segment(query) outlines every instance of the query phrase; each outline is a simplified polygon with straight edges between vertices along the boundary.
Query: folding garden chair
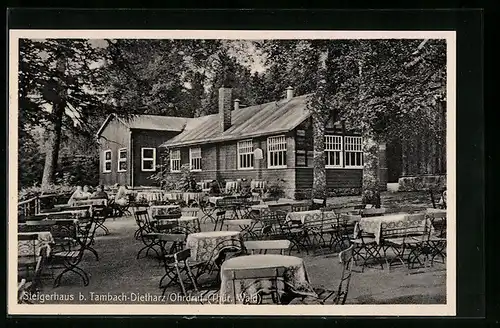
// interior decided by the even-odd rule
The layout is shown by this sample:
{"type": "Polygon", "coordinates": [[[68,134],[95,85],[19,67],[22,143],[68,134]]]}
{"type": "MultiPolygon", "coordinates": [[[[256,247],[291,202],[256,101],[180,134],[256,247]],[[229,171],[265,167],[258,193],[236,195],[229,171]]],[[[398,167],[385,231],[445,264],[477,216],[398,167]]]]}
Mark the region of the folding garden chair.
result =
{"type": "Polygon", "coordinates": [[[339,253],[339,259],[342,266],[342,272],[340,281],[338,286],[336,290],[329,290],[322,288],[313,288],[319,298],[321,303],[326,304],[344,305],[346,301],[348,294],[352,272],[352,266],[354,249],[354,245],[351,245],[349,248],[344,250],[339,253]]]}
{"type": "Polygon", "coordinates": [[[77,234],[77,224],[70,220],[65,220],[63,221],[56,221],[56,224],[52,226],[51,232],[55,242],[55,245],[51,253],[49,262],[52,269],[61,268],[64,270],[54,279],[54,287],[59,286],[62,278],[67,272],[73,272],[82,278],[85,287],[89,284],[89,278],[87,273],[79,266],[83,257],[86,246],[86,240],[92,228],[92,221],[89,220],[86,224],[81,226],[77,234]]]}
{"type": "Polygon", "coordinates": [[[155,248],[161,248],[158,238],[159,233],[154,230],[151,225],[149,218],[149,214],[147,210],[143,210],[139,211],[135,211],[134,215],[138,228],[135,233],[138,237],[142,241],[144,245],[139,251],[136,258],[139,260],[141,252],[146,251],[145,256],[148,256],[150,250],[153,250],[156,254],[158,258],[161,258],[160,251],[155,248]]]}
{"type": "Polygon", "coordinates": [[[434,233],[430,234],[428,242],[429,248],[429,255],[431,258],[431,266],[432,266],[436,257],[440,257],[444,264],[446,257],[446,245],[447,241],[446,236],[446,228],[447,224],[446,217],[446,213],[434,213],[428,216],[428,218],[432,227],[434,228],[434,233]]]}
{"type": "Polygon", "coordinates": [[[193,289],[197,290],[196,280],[194,276],[191,271],[191,269],[193,266],[188,260],[190,257],[190,249],[186,249],[164,257],[164,265],[166,273],[162,278],[160,282],[160,288],[163,288],[162,296],[164,296],[166,292],[167,288],[173,284],[178,283],[184,296],[187,296],[187,290],[185,284],[185,277],[183,277],[183,273],[185,273],[193,286],[193,289]],[[170,281],[165,285],[161,286],[163,280],[168,277],[170,281]]]}
{"type": "MultiPolygon", "coordinates": [[[[364,272],[364,268],[370,260],[381,260],[382,257],[380,252],[381,248],[378,244],[375,238],[374,234],[366,233],[359,228],[359,223],[356,223],[355,231],[358,231],[358,235],[352,237],[355,237],[349,241],[354,245],[353,252],[353,257],[355,265],[359,257],[363,260],[362,268],[362,272],[364,272]]],[[[383,265],[381,261],[380,265],[383,270],[383,265]]]]}
{"type": "Polygon", "coordinates": [[[26,284],[24,287],[25,292],[34,293],[41,287],[41,274],[47,258],[47,247],[39,245],[38,236],[37,234],[31,234],[27,235],[23,234],[18,234],[18,280],[24,280],[26,284]]]}
{"type": "MultiPolygon", "coordinates": [[[[419,257],[427,252],[424,247],[428,246],[429,232],[429,228],[426,220],[416,220],[405,225],[389,229],[383,221],[381,228],[381,246],[384,253],[384,257],[389,270],[392,266],[394,262],[399,262],[410,269],[411,265],[417,262],[422,265],[419,257]],[[391,249],[395,256],[390,261],[387,255],[387,250],[391,249]],[[424,222],[423,224],[417,221],[424,222]],[[404,262],[406,258],[407,263],[404,262]]],[[[416,218],[418,217],[424,217],[424,214],[411,215],[416,218]]]]}
{"type": "Polygon", "coordinates": [[[94,222],[95,226],[96,224],[96,229],[102,229],[105,235],[109,235],[109,229],[104,225],[105,221],[108,216],[108,210],[106,205],[93,205],[92,208],[92,214],[94,222]]]}
{"type": "Polygon", "coordinates": [[[240,299],[243,304],[259,305],[270,304],[281,305],[281,294],[284,290],[280,290],[280,283],[284,284],[283,279],[285,271],[285,267],[277,267],[275,268],[251,269],[244,269],[232,270],[230,273],[230,278],[233,285],[233,294],[231,299],[235,305],[240,299]],[[260,283],[262,280],[269,281],[270,285],[263,287],[260,283]],[[237,293],[237,284],[243,287],[239,293],[237,293]]]}

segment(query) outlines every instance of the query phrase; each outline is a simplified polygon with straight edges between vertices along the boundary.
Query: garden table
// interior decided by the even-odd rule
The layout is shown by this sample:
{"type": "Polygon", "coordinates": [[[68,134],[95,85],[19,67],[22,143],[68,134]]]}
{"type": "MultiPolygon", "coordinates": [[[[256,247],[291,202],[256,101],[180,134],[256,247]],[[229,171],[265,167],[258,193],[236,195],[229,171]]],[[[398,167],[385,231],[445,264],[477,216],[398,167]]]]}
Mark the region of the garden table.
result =
{"type": "Polygon", "coordinates": [[[200,228],[198,223],[198,219],[199,218],[195,217],[184,216],[184,217],[168,219],[161,219],[157,220],[158,224],[163,225],[170,223],[178,223],[178,227],[182,228],[185,232],[190,233],[195,233],[200,232],[200,228]]]}
{"type": "Polygon", "coordinates": [[[322,216],[322,212],[319,210],[314,210],[310,211],[292,212],[291,212],[287,214],[286,221],[299,221],[303,224],[311,220],[317,221],[321,220],[322,216]]]}
{"type": "Polygon", "coordinates": [[[54,239],[50,231],[43,231],[41,232],[21,232],[17,235],[37,235],[37,238],[34,243],[28,240],[18,240],[18,256],[31,256],[35,253],[39,257],[42,248],[47,247],[47,254],[50,254],[50,245],[54,243],[54,239]]]}
{"type": "Polygon", "coordinates": [[[99,198],[101,199],[92,199],[82,200],[78,200],[73,203],[73,206],[78,207],[78,206],[93,205],[102,205],[107,206],[108,204],[108,200],[103,198],[99,198]]]}
{"type": "Polygon", "coordinates": [[[271,287],[277,288],[279,294],[299,295],[317,298],[316,294],[311,286],[303,259],[293,256],[289,256],[274,254],[260,254],[258,255],[251,255],[232,258],[224,262],[221,267],[221,285],[219,299],[220,304],[239,304],[244,303],[241,296],[245,296],[248,300],[260,290],[265,290],[271,287]],[[231,277],[231,273],[238,270],[247,269],[256,269],[281,268],[285,268],[283,277],[279,277],[277,286],[272,286],[272,278],[266,279],[248,279],[234,281],[231,277]]]}
{"type": "Polygon", "coordinates": [[[420,219],[420,218],[412,216],[406,213],[397,213],[388,215],[361,218],[355,228],[354,235],[357,236],[360,230],[366,233],[374,234],[376,242],[380,244],[380,238],[382,227],[383,226],[390,229],[399,228],[404,228],[410,226],[423,225],[427,224],[432,228],[428,219],[424,217],[420,219]]]}
{"type": "Polygon", "coordinates": [[[78,219],[81,218],[87,218],[91,217],[91,206],[90,209],[82,209],[66,210],[55,212],[42,213],[36,214],[36,217],[43,217],[56,220],[62,217],[65,218],[69,217],[78,219]]]}
{"type": "Polygon", "coordinates": [[[202,232],[189,234],[186,241],[186,248],[191,249],[191,258],[196,262],[203,262],[208,263],[216,260],[223,248],[234,246],[244,250],[243,240],[239,231],[210,231],[208,232],[202,232]]]}
{"type": "Polygon", "coordinates": [[[179,217],[180,215],[180,206],[178,205],[152,205],[154,206],[150,206],[151,215],[154,219],[155,216],[163,215],[167,215],[179,212],[179,217]]]}

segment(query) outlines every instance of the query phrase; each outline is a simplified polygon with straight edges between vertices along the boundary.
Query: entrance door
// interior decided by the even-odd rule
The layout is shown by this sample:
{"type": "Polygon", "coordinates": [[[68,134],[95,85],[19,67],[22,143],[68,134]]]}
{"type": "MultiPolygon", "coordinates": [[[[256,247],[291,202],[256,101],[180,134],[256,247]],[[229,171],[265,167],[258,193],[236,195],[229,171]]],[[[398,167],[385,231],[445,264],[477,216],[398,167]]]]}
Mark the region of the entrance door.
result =
{"type": "Polygon", "coordinates": [[[401,177],[402,171],[402,148],[400,140],[394,140],[386,144],[387,146],[386,151],[387,161],[388,179],[388,183],[394,183],[399,181],[397,180],[401,177]]]}

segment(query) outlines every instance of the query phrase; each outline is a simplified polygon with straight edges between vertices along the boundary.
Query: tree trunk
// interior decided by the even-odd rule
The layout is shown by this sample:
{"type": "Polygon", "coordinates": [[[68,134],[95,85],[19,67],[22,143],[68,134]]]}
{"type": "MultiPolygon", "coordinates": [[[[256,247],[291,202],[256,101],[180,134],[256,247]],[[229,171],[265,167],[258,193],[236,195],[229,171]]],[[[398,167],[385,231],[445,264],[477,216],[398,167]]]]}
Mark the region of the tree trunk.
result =
{"type": "Polygon", "coordinates": [[[313,147],[314,151],[313,156],[313,190],[312,197],[316,199],[326,199],[326,177],[325,160],[324,151],[325,129],[325,121],[318,115],[313,115],[313,147]]]}
{"type": "Polygon", "coordinates": [[[371,204],[378,208],[381,204],[379,186],[380,183],[379,178],[379,145],[375,141],[373,135],[366,130],[363,136],[363,150],[364,154],[363,161],[364,166],[363,173],[363,183],[362,187],[363,191],[363,197],[362,204],[371,204]]]}
{"type": "Polygon", "coordinates": [[[62,79],[64,76],[66,68],[66,59],[61,55],[57,62],[57,69],[59,77],[54,91],[54,98],[52,102],[52,120],[47,128],[48,133],[47,148],[44,168],[42,180],[42,188],[45,188],[49,185],[54,183],[55,174],[57,167],[61,139],[62,121],[66,106],[66,90],[62,79]]]}
{"type": "Polygon", "coordinates": [[[329,111],[325,98],[326,97],[327,77],[327,67],[328,49],[326,48],[321,51],[319,58],[317,76],[317,89],[312,100],[312,115],[313,137],[313,147],[314,151],[313,156],[313,185],[312,198],[317,199],[323,199],[324,203],[326,203],[327,191],[324,148],[325,146],[325,127],[329,111]]]}

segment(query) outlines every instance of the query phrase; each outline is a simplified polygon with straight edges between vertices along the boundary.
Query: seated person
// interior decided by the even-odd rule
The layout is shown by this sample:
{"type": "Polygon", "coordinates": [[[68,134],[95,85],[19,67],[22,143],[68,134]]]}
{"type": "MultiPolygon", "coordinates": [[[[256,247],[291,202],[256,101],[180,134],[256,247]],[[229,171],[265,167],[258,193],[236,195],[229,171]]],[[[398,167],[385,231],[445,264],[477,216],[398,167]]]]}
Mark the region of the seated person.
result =
{"type": "Polygon", "coordinates": [[[108,199],[108,194],[104,191],[104,187],[103,185],[99,185],[98,187],[97,185],[96,191],[92,194],[90,198],[93,199],[108,199]]]}
{"type": "Polygon", "coordinates": [[[219,195],[221,192],[219,185],[219,183],[215,180],[214,180],[210,183],[210,187],[209,194],[214,195],[219,195]]]}
{"type": "Polygon", "coordinates": [[[447,205],[446,202],[447,204],[447,193],[445,190],[442,194],[442,196],[439,202],[438,203],[438,207],[444,209],[446,209],[447,205]]]}
{"type": "Polygon", "coordinates": [[[68,205],[73,206],[74,204],[76,202],[74,201],[87,199],[83,192],[82,186],[79,185],[73,193],[68,201],[68,205]]]}
{"type": "Polygon", "coordinates": [[[128,192],[128,188],[124,185],[121,186],[120,185],[117,193],[115,196],[115,203],[119,205],[124,206],[128,204],[128,196],[127,198],[128,192]]]}
{"type": "Polygon", "coordinates": [[[86,198],[84,199],[89,199],[91,197],[92,193],[90,190],[89,186],[87,185],[86,184],[83,188],[82,194],[84,195],[82,196],[86,198]]]}

